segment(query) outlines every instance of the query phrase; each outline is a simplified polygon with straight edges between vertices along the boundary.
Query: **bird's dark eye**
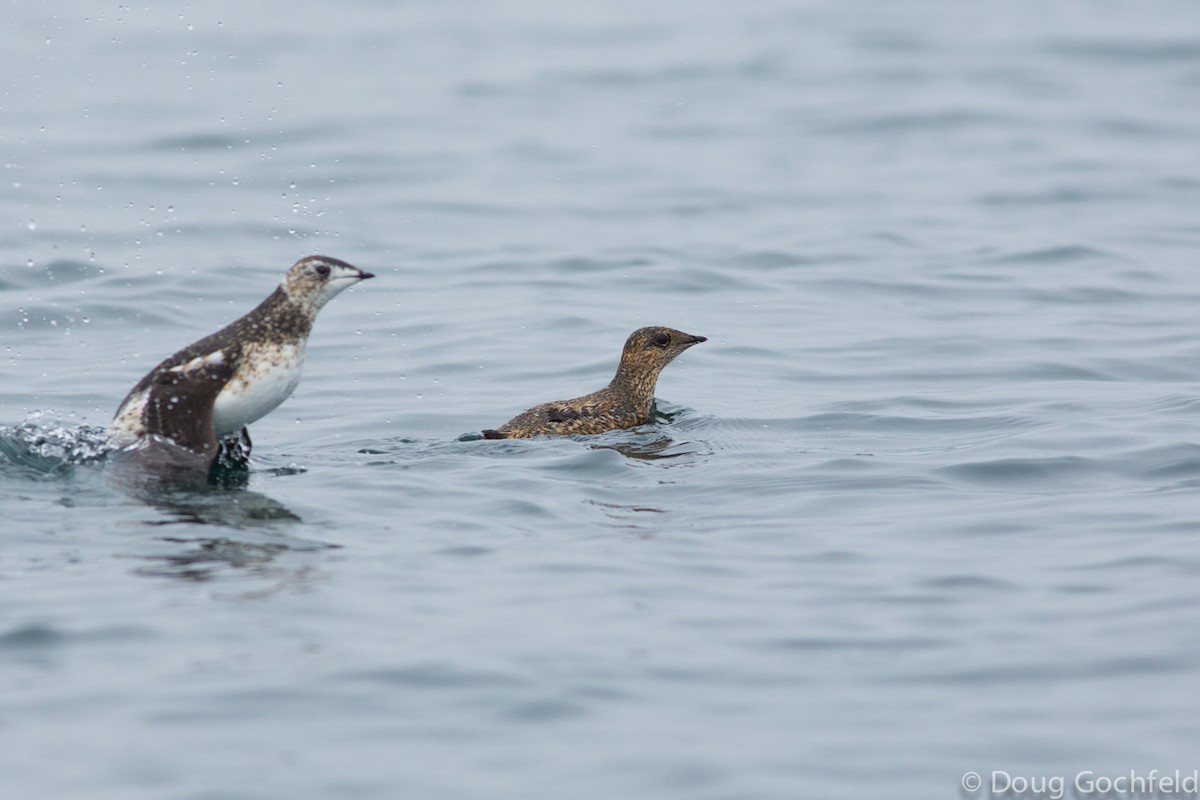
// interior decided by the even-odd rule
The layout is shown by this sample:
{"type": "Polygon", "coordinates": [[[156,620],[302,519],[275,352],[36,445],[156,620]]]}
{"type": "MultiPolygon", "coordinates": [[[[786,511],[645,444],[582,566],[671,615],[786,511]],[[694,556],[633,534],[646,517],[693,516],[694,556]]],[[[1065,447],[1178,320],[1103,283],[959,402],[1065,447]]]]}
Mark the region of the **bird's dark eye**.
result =
{"type": "Polygon", "coordinates": [[[330,267],[326,264],[316,264],[315,271],[319,276],[324,277],[328,276],[330,273],[330,267]]]}
{"type": "Polygon", "coordinates": [[[667,347],[671,340],[670,335],[665,333],[658,333],[653,338],[652,342],[657,347],[663,348],[667,347]]]}

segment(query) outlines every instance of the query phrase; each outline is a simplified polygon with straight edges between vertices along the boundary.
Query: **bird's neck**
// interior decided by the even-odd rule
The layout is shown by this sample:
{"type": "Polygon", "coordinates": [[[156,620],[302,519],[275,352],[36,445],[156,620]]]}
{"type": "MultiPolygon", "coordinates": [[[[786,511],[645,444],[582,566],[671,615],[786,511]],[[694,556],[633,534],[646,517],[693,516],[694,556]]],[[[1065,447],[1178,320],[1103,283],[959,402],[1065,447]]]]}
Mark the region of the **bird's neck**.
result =
{"type": "Polygon", "coordinates": [[[264,326],[269,330],[296,337],[306,337],[311,329],[316,310],[308,308],[287,292],[282,284],[246,317],[256,324],[264,326]]]}
{"type": "Polygon", "coordinates": [[[654,399],[654,393],[658,375],[657,371],[641,369],[622,361],[606,390],[621,402],[631,405],[642,415],[648,415],[654,399]]]}

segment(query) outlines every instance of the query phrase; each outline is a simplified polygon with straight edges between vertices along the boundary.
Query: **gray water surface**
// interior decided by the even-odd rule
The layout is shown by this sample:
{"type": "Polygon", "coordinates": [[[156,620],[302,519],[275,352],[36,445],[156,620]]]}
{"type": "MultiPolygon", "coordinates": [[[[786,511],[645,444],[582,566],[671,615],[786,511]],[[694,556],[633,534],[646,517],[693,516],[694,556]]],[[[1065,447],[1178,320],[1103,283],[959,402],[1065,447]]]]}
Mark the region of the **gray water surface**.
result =
{"type": "Polygon", "coordinates": [[[0,513],[0,795],[6,798],[257,800],[268,798],[960,798],[963,773],[1072,777],[1199,769],[1200,605],[1200,268],[1200,16],[1191,2],[777,3],[268,3],[172,7],[14,4],[5,9],[0,77],[0,513]],[[100,433],[128,388],[161,358],[251,309],[300,255],[334,255],[379,274],[333,300],[314,328],[304,381],[289,402],[253,426],[255,459],[245,487],[165,486],[112,469],[100,433]],[[609,380],[626,334],[651,323],[710,337],[663,372],[654,424],[591,438],[492,442],[464,436],[501,423],[530,404],[590,392],[609,380]]]}

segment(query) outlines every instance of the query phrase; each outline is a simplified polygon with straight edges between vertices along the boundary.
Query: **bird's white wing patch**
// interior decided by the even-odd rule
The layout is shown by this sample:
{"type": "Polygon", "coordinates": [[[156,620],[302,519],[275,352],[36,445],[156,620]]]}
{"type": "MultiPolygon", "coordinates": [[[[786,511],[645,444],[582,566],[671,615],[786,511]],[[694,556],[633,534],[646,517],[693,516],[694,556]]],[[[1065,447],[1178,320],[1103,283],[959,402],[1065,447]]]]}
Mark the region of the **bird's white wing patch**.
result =
{"type": "Polygon", "coordinates": [[[203,356],[199,356],[185,363],[169,369],[168,371],[187,375],[209,366],[225,364],[225,355],[223,350],[218,350],[203,356]]]}

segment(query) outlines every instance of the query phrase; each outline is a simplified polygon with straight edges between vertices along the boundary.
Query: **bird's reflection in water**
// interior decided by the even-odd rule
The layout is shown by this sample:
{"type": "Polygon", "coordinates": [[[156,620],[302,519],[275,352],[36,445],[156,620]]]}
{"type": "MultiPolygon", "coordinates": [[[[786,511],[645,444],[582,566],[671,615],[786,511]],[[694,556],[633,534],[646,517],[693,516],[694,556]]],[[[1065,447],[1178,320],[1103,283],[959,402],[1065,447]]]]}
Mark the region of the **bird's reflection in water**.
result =
{"type": "Polygon", "coordinates": [[[108,473],[115,485],[132,498],[167,512],[171,517],[151,524],[175,524],[184,523],[242,528],[254,528],[269,525],[301,522],[301,518],[277,501],[265,495],[245,489],[249,479],[249,470],[244,464],[229,466],[217,464],[207,471],[155,463],[152,469],[147,469],[145,459],[117,459],[110,461],[108,473]]]}
{"type": "Polygon", "coordinates": [[[650,425],[613,433],[626,440],[589,445],[594,449],[608,449],[616,451],[629,458],[641,461],[656,461],[673,459],[697,454],[700,450],[691,442],[674,440],[666,433],[681,415],[680,410],[656,401],[651,413],[651,421],[650,425]],[[626,438],[631,434],[634,438],[626,438]]]}
{"type": "Polygon", "coordinates": [[[321,576],[321,572],[314,564],[285,565],[280,562],[288,555],[334,549],[338,546],[283,537],[244,535],[236,539],[228,537],[161,537],[159,541],[177,547],[174,552],[152,555],[141,555],[134,557],[147,563],[135,570],[137,574],[148,577],[164,577],[197,583],[224,581],[251,581],[253,588],[244,588],[237,596],[245,598],[266,596],[285,589],[310,584],[321,576]]]}
{"type": "Polygon", "coordinates": [[[608,449],[616,451],[629,458],[644,461],[652,461],[677,458],[694,454],[698,451],[692,449],[691,442],[677,442],[667,436],[658,436],[644,440],[617,442],[611,443],[590,445],[594,449],[608,449]]]}
{"type": "Polygon", "coordinates": [[[238,577],[266,580],[262,587],[242,594],[249,596],[269,594],[286,587],[311,581],[317,574],[312,565],[282,566],[279,562],[285,555],[336,549],[340,546],[298,538],[290,533],[303,519],[284,505],[262,493],[245,489],[249,472],[245,469],[215,469],[207,473],[195,471],[144,470],[138,464],[124,465],[117,462],[110,471],[115,483],[130,497],[164,513],[160,518],[146,521],[146,525],[162,528],[177,526],[178,534],[157,537],[157,541],[169,545],[169,552],[127,556],[149,563],[137,569],[136,574],[201,582],[238,577]],[[202,529],[208,527],[222,529],[218,535],[204,535],[202,529]],[[190,529],[198,535],[185,535],[184,529],[190,529]]]}
{"type": "Polygon", "coordinates": [[[662,515],[667,513],[666,509],[647,506],[639,506],[611,503],[594,500],[588,500],[589,504],[599,509],[609,521],[610,526],[620,529],[630,531],[641,538],[647,539],[655,537],[655,531],[659,530],[661,525],[647,519],[647,515],[662,515]]]}
{"type": "Polygon", "coordinates": [[[137,499],[166,513],[168,517],[148,523],[152,525],[174,525],[178,524],[211,525],[237,529],[280,529],[302,521],[301,517],[273,498],[255,491],[207,485],[200,490],[188,490],[175,486],[165,491],[136,495],[137,499]]]}

